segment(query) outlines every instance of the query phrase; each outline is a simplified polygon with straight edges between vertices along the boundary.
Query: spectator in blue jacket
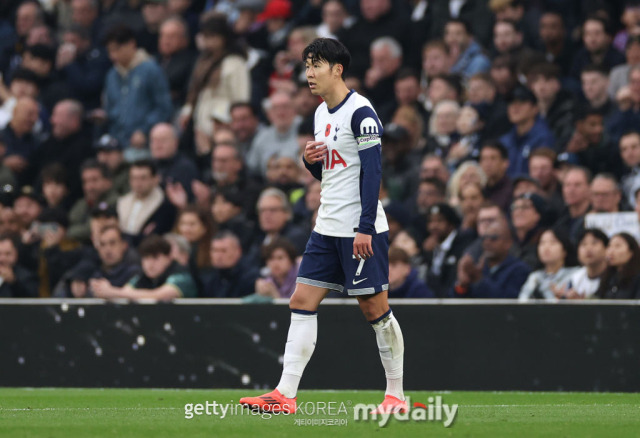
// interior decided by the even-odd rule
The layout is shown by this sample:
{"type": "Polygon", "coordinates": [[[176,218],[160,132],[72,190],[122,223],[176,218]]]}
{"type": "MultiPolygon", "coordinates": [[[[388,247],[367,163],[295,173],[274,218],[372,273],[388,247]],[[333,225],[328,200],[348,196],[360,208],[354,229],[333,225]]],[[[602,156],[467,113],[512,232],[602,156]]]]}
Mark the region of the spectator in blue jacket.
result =
{"type": "Polygon", "coordinates": [[[483,246],[483,254],[479,263],[475,264],[470,254],[463,256],[458,265],[458,280],[451,295],[455,297],[486,298],[517,298],[521,288],[525,282],[531,270],[525,263],[510,254],[513,241],[510,229],[504,220],[489,226],[482,236],[483,246]]]}
{"type": "Polygon", "coordinates": [[[483,49],[474,39],[469,23],[460,19],[451,19],[446,23],[444,34],[444,40],[452,56],[453,64],[449,72],[461,75],[465,80],[477,73],[481,73],[489,71],[491,63],[487,56],[483,53],[483,49]]]}
{"type": "Polygon", "coordinates": [[[511,178],[528,173],[528,159],[531,151],[542,146],[554,147],[555,139],[547,124],[540,116],[535,95],[527,88],[523,86],[517,86],[509,96],[508,113],[509,120],[513,126],[509,132],[501,137],[500,141],[508,150],[510,163],[507,173],[511,178]]]}
{"type": "Polygon", "coordinates": [[[406,251],[400,248],[392,246],[389,251],[389,298],[435,298],[434,294],[423,281],[419,278],[417,270],[411,266],[410,258],[406,251]]]}
{"type": "Polygon", "coordinates": [[[169,121],[172,115],[172,105],[168,82],[161,68],[144,50],[138,48],[133,31],[125,25],[112,28],[106,35],[104,40],[110,57],[114,65],[108,73],[105,84],[104,101],[109,133],[129,148],[125,152],[126,161],[134,161],[138,158],[148,157],[148,151],[144,150],[149,132],[154,125],[160,122],[169,121]]]}

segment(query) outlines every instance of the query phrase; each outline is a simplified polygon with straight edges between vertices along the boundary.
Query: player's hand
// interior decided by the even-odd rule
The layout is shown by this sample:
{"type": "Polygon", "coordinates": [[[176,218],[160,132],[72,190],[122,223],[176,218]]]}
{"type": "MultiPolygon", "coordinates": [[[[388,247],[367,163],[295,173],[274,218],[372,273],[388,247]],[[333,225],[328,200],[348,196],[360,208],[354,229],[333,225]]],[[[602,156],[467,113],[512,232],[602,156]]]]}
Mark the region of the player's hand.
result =
{"type": "Polygon", "coordinates": [[[372,242],[372,236],[370,235],[360,233],[356,233],[353,244],[353,255],[358,259],[362,259],[366,260],[374,255],[371,242],[372,242]]]}
{"type": "Polygon", "coordinates": [[[307,163],[312,164],[322,161],[327,153],[327,147],[324,142],[318,141],[308,141],[305,147],[304,155],[304,159],[307,163]]]}

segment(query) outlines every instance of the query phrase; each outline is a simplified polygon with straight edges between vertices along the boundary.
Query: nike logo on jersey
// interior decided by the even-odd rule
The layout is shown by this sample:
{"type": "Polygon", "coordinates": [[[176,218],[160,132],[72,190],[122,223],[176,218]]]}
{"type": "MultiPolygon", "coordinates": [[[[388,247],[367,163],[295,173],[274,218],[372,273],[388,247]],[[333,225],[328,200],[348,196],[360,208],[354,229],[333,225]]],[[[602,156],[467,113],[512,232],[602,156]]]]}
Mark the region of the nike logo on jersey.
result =
{"type": "Polygon", "coordinates": [[[366,278],[356,281],[355,279],[352,281],[353,285],[356,285],[368,279],[366,278]]]}
{"type": "Polygon", "coordinates": [[[314,137],[319,135],[321,131],[317,131],[319,132],[314,132],[314,137]]]}

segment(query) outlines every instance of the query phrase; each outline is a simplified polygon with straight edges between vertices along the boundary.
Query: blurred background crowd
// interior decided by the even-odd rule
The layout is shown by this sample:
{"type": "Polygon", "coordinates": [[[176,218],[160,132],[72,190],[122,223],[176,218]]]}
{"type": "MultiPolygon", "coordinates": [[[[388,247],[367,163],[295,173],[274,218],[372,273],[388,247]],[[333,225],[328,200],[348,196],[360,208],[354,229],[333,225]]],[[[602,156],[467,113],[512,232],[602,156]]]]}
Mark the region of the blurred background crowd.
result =
{"type": "Polygon", "coordinates": [[[640,298],[639,202],[640,170],[640,1],[604,0],[31,0],[1,2],[0,14],[0,297],[93,297],[114,298],[243,297],[255,301],[292,295],[297,268],[320,203],[321,186],[304,168],[300,157],[307,141],[314,139],[313,114],[320,101],[308,88],[301,56],[304,47],[317,37],[337,38],[349,48],[353,59],[345,77],[348,86],[370,99],[383,123],[383,182],[379,193],[390,224],[390,297],[543,299],[640,298]]]}

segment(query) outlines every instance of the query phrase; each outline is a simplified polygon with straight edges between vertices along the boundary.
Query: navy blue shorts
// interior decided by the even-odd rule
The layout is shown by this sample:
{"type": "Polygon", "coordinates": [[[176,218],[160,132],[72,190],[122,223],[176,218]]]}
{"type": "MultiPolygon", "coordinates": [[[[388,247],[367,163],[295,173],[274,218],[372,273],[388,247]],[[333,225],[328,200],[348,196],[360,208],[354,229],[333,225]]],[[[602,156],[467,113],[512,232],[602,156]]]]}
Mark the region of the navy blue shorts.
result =
{"type": "Polygon", "coordinates": [[[355,258],[353,254],[353,238],[335,237],[322,235],[316,232],[312,232],[303,255],[296,282],[343,292],[347,291],[348,295],[365,295],[377,293],[388,290],[388,275],[389,269],[388,254],[389,248],[388,231],[372,236],[373,257],[363,261],[355,258]]]}

